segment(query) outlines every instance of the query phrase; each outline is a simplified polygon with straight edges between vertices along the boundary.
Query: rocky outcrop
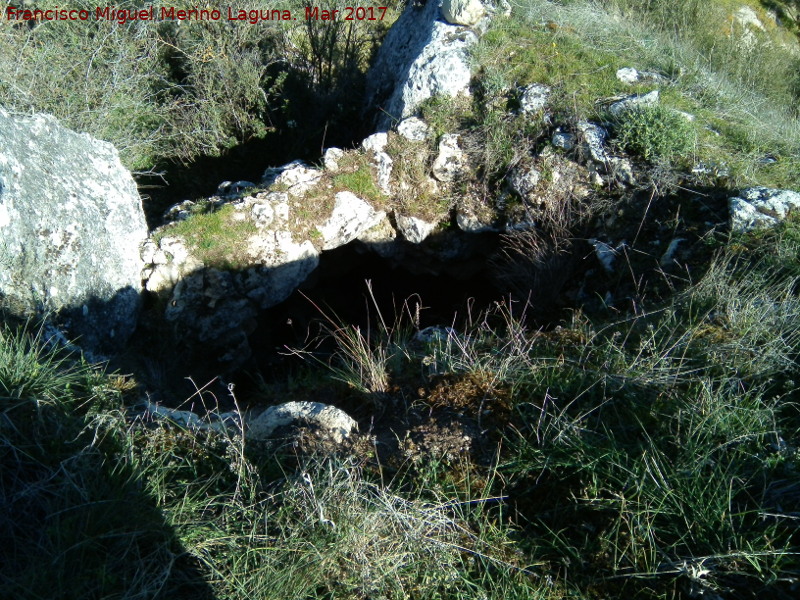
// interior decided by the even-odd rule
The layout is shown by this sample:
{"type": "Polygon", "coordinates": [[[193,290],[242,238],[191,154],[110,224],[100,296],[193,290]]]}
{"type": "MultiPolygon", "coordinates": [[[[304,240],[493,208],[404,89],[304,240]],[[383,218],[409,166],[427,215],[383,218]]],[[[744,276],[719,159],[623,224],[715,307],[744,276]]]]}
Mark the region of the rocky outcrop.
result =
{"type": "Polygon", "coordinates": [[[358,423],[346,413],[337,407],[316,402],[287,402],[270,407],[260,413],[244,412],[209,413],[203,416],[189,410],[180,410],[167,407],[147,401],[145,411],[151,418],[168,422],[191,431],[214,431],[231,436],[244,434],[246,440],[267,441],[283,431],[292,434],[291,429],[302,428],[309,428],[317,435],[340,444],[358,430],[358,423]]]}
{"type": "Polygon", "coordinates": [[[786,218],[789,213],[800,210],[800,193],[789,190],[770,189],[765,187],[756,187],[743,190],[737,197],[729,198],[729,207],[732,232],[744,232],[772,227],[786,218]]]}
{"type": "MultiPolygon", "coordinates": [[[[436,95],[456,96],[460,94],[468,95],[471,75],[467,53],[468,48],[478,40],[477,35],[472,31],[461,26],[441,21],[440,1],[431,0],[420,6],[410,2],[406,9],[389,31],[367,76],[368,85],[366,104],[367,111],[378,111],[377,124],[378,130],[385,131],[391,127],[393,121],[412,116],[423,101],[436,95]]],[[[475,14],[476,0],[450,0],[447,6],[464,4],[467,10],[456,10],[458,15],[475,14]]],[[[463,17],[471,21],[473,16],[463,17]]]]}
{"type": "Polygon", "coordinates": [[[45,115],[25,116],[12,115],[0,109],[0,294],[5,309],[22,315],[49,313],[56,315],[69,334],[86,350],[103,353],[120,349],[134,330],[138,311],[142,264],[138,248],[148,234],[140,198],[132,176],[121,164],[116,149],[110,144],[63,128],[54,117],[45,115]]]}

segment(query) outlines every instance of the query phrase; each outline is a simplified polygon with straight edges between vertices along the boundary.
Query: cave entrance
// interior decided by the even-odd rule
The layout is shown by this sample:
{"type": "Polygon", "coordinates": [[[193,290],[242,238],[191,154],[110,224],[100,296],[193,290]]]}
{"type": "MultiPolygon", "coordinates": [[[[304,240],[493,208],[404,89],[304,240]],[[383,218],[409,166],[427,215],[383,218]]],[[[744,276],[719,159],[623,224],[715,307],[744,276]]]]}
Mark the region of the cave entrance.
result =
{"type": "Polygon", "coordinates": [[[363,249],[356,242],[321,254],[319,265],[309,279],[285,301],[262,312],[259,317],[257,330],[250,337],[257,373],[266,381],[284,377],[301,360],[287,349],[309,348],[323,356],[333,353],[333,342],[324,336],[325,329],[341,325],[358,326],[363,331],[379,331],[382,318],[387,327],[404,327],[414,331],[431,326],[453,327],[460,330],[476,320],[481,313],[503,298],[503,292],[494,281],[484,255],[461,275],[418,273],[363,249]]]}

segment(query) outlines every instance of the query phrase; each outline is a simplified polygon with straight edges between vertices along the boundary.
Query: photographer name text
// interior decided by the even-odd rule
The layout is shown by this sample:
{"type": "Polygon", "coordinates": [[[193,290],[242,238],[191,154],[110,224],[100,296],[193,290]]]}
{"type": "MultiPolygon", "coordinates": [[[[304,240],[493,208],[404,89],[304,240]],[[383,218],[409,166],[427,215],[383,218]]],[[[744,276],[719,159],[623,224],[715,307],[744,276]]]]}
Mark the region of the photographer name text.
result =
{"type": "MultiPolygon", "coordinates": [[[[122,25],[134,21],[240,21],[255,24],[264,21],[287,21],[298,20],[298,16],[288,9],[259,9],[247,10],[233,7],[180,9],[173,7],[158,7],[150,6],[141,10],[119,9],[112,6],[96,7],[92,10],[86,9],[55,8],[51,9],[24,9],[9,5],[3,12],[4,21],[111,21],[122,25]]],[[[307,21],[382,21],[389,7],[369,7],[357,6],[334,9],[306,6],[299,19],[307,21]]]]}

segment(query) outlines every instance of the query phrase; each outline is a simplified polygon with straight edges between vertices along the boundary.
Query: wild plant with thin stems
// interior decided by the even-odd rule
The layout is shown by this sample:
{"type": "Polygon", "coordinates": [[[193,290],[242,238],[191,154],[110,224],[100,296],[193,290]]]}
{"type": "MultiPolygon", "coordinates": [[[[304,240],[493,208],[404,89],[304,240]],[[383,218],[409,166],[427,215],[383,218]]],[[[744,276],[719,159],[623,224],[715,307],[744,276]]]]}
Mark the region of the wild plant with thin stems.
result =
{"type": "Polygon", "coordinates": [[[373,292],[372,283],[368,280],[366,284],[370,298],[378,319],[378,332],[373,332],[369,324],[365,332],[357,325],[343,323],[335,313],[328,313],[307,297],[306,298],[319,312],[324,319],[324,335],[334,341],[336,348],[330,361],[325,361],[313,353],[306,350],[290,349],[291,353],[304,358],[309,358],[328,369],[334,378],[363,393],[372,396],[379,404],[381,396],[390,390],[390,364],[401,355],[406,355],[404,338],[408,336],[408,327],[403,324],[405,314],[412,315],[407,303],[391,325],[387,323],[373,292]]]}

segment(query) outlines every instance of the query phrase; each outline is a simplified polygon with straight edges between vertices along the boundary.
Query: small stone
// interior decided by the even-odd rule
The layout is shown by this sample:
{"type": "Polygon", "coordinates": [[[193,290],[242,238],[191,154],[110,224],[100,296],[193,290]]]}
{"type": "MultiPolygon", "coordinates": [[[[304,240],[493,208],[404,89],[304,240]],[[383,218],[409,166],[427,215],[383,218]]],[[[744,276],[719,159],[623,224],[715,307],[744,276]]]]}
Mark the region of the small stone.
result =
{"type": "Polygon", "coordinates": [[[554,147],[559,148],[563,150],[568,151],[574,148],[576,140],[576,136],[574,134],[567,132],[563,132],[557,131],[553,136],[551,142],[554,147]]]}
{"type": "Polygon", "coordinates": [[[417,117],[410,117],[400,122],[397,128],[398,134],[411,141],[423,141],[428,138],[430,129],[428,125],[421,119],[417,117]]]}
{"type": "Polygon", "coordinates": [[[536,187],[540,179],[540,172],[536,169],[532,167],[530,168],[513,168],[508,178],[508,183],[512,191],[523,198],[527,197],[536,187]]]}
{"type": "Polygon", "coordinates": [[[604,163],[607,158],[605,147],[605,142],[608,137],[608,133],[606,129],[596,124],[585,121],[581,121],[576,125],[583,139],[583,145],[584,149],[592,159],[596,162],[604,163]]]}
{"type": "Polygon", "coordinates": [[[551,88],[542,84],[533,84],[526,87],[520,99],[520,111],[524,114],[532,114],[540,111],[545,108],[549,99],[551,92],[551,88]]]}
{"type": "Polygon", "coordinates": [[[448,23],[470,27],[476,25],[486,13],[485,8],[480,0],[443,0],[441,8],[442,16],[448,23]]]}
{"type": "Polygon", "coordinates": [[[323,165],[325,170],[334,172],[338,171],[339,167],[338,161],[343,157],[345,153],[342,149],[334,147],[326,149],[323,155],[323,165]]]}
{"type": "Polygon", "coordinates": [[[624,67],[617,70],[616,75],[617,79],[622,82],[627,84],[631,84],[636,83],[639,79],[639,73],[636,69],[628,67],[624,67]]]}
{"type": "Polygon", "coordinates": [[[351,241],[374,226],[385,217],[385,213],[375,211],[372,206],[349,191],[344,191],[336,194],[333,212],[324,225],[318,228],[322,236],[323,241],[322,250],[334,249],[351,241]]]}
{"type": "Polygon", "coordinates": [[[340,443],[358,428],[358,423],[342,410],[333,406],[315,402],[301,401],[285,403],[270,407],[258,416],[246,420],[246,435],[255,440],[268,440],[278,428],[291,426],[311,426],[340,443]]]}
{"type": "Polygon", "coordinates": [[[371,151],[375,153],[383,152],[388,144],[388,135],[384,132],[379,132],[369,136],[363,140],[361,146],[364,151],[371,151]]]}
{"type": "Polygon", "coordinates": [[[436,223],[431,223],[418,218],[400,215],[396,215],[395,219],[400,232],[407,241],[416,244],[420,243],[426,239],[436,228],[436,223]]]}
{"type": "Polygon", "coordinates": [[[654,90],[646,94],[638,94],[629,96],[613,104],[609,108],[609,112],[614,116],[619,116],[626,111],[639,109],[645,107],[658,105],[660,95],[658,90],[654,90]]]}
{"type": "Polygon", "coordinates": [[[465,166],[465,159],[464,154],[458,145],[459,137],[457,134],[445,134],[442,138],[439,144],[439,153],[432,166],[432,174],[439,182],[452,182],[462,176],[465,166]]]}

